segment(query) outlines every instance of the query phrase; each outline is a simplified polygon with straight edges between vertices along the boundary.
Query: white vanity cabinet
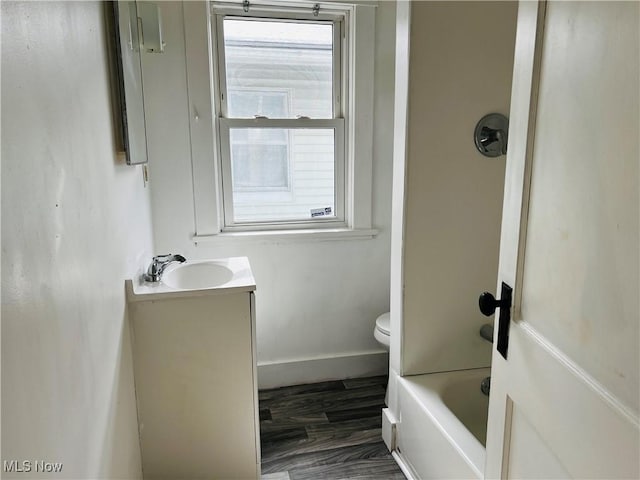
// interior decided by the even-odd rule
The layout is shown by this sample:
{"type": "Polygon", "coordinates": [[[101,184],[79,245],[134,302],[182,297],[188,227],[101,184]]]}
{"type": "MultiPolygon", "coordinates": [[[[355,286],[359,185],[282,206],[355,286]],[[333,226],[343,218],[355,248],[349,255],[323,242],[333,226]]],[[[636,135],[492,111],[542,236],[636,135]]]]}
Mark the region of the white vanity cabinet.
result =
{"type": "Polygon", "coordinates": [[[235,479],[259,478],[260,470],[258,407],[256,374],[254,284],[243,287],[136,294],[133,285],[128,284],[134,367],[143,472],[144,479],[235,479]]]}

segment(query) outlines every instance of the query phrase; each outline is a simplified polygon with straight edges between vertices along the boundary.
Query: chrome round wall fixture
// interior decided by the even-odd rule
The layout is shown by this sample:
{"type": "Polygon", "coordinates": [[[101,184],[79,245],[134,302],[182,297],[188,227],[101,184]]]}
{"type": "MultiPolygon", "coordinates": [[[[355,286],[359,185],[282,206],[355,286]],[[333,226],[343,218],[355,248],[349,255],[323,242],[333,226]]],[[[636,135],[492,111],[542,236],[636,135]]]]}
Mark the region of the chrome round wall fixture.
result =
{"type": "Polygon", "coordinates": [[[481,118],[475,128],[474,137],[475,145],[480,153],[488,157],[495,157],[503,155],[507,153],[508,129],[508,119],[504,115],[496,113],[491,113],[481,118]]]}

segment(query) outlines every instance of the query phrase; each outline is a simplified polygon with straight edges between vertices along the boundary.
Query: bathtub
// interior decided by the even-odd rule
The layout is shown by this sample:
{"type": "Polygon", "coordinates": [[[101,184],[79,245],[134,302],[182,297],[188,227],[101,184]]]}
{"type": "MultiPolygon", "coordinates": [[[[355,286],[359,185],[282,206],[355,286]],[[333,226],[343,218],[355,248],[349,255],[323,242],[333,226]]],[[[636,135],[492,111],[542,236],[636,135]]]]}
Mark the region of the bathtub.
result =
{"type": "Polygon", "coordinates": [[[397,425],[396,450],[397,454],[416,479],[482,479],[484,470],[486,429],[488,410],[488,398],[480,391],[481,380],[490,375],[490,368],[477,369],[403,377],[398,380],[398,401],[399,421],[397,425]]]}

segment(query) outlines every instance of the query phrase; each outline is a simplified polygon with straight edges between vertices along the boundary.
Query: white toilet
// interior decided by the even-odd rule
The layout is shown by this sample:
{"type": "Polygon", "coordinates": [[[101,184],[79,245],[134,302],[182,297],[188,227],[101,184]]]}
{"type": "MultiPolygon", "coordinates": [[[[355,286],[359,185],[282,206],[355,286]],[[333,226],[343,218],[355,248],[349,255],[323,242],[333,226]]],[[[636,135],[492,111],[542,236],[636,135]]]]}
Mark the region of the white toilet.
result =
{"type": "Polygon", "coordinates": [[[390,346],[390,313],[388,312],[380,315],[376,320],[376,325],[374,331],[374,336],[377,341],[389,352],[390,346]]]}
{"type": "MultiPolygon", "coordinates": [[[[376,320],[376,325],[374,329],[374,336],[377,341],[388,351],[390,350],[390,313],[388,312],[380,315],[376,320]]],[[[388,405],[388,386],[385,395],[385,404],[388,405]]]]}

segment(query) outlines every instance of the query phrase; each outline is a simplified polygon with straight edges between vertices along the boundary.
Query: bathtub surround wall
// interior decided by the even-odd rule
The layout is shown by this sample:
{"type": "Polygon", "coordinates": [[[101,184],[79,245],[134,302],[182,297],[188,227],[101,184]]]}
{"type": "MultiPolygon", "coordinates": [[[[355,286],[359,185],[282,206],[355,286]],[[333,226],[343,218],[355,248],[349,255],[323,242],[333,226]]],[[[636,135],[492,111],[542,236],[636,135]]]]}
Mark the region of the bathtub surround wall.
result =
{"type": "MultiPolygon", "coordinates": [[[[505,158],[486,158],[476,151],[472,135],[479,119],[492,111],[508,115],[515,35],[517,4],[512,2],[399,2],[396,17],[396,95],[395,99],[391,269],[391,333],[389,407],[383,416],[383,428],[396,434],[387,444],[396,447],[394,458],[415,478],[482,478],[484,446],[463,424],[486,425],[486,398],[481,397],[480,382],[491,362],[491,347],[478,333],[486,318],[478,312],[478,294],[495,288],[497,275],[505,158]],[[475,391],[481,402],[464,402],[465,409],[441,398],[447,383],[461,375],[478,376],[475,391]],[[436,389],[428,386],[439,378],[443,382],[436,389]]],[[[470,400],[470,393],[459,391],[458,397],[470,400]]]]}
{"type": "MultiPolygon", "coordinates": [[[[497,274],[505,157],[489,158],[483,156],[474,148],[473,133],[477,121],[487,113],[496,112],[508,115],[509,108],[517,7],[516,2],[413,2],[410,11],[402,13],[403,26],[398,26],[399,35],[409,25],[410,52],[398,50],[397,55],[408,56],[408,62],[398,59],[399,79],[408,72],[408,93],[398,92],[396,111],[407,109],[406,142],[398,135],[394,159],[396,172],[393,210],[405,216],[394,220],[394,243],[392,255],[395,270],[393,281],[392,335],[401,340],[392,345],[392,364],[399,374],[407,375],[485,367],[490,365],[491,346],[479,336],[480,326],[489,320],[478,311],[477,298],[482,291],[495,289],[497,274]]],[[[403,131],[399,119],[395,129],[403,131]]]]}
{"type": "Polygon", "coordinates": [[[256,279],[257,331],[259,382],[261,388],[338,378],[386,373],[388,356],[372,337],[376,317],[389,309],[389,270],[393,91],[395,1],[377,3],[375,48],[373,178],[372,194],[373,226],[380,231],[374,239],[321,241],[309,240],[270,240],[220,239],[214,242],[194,244],[191,236],[195,233],[193,191],[187,86],[194,80],[186,76],[184,12],[195,7],[193,2],[162,2],[163,28],[166,44],[164,55],[144,55],[145,102],[149,107],[150,178],[155,243],[158,252],[183,253],[189,260],[231,256],[248,256],[256,279]]]}
{"type": "MultiPolygon", "coordinates": [[[[115,152],[105,32],[104,4],[97,2],[2,2],[2,313],[2,460],[62,462],[62,471],[57,478],[142,478],[128,324],[126,317],[124,283],[149,256],[152,250],[149,201],[140,167],[127,167],[115,152]]],[[[3,473],[2,478],[25,478],[25,473],[3,473]]]]}

